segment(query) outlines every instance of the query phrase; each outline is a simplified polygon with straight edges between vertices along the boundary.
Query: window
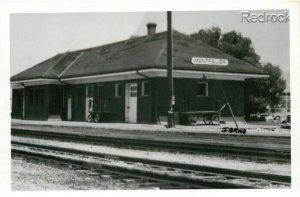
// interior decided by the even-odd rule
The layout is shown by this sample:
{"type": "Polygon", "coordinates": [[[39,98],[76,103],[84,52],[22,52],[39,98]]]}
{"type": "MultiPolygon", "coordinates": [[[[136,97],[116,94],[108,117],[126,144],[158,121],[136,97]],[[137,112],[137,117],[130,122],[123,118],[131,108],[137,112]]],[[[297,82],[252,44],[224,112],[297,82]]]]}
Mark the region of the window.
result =
{"type": "Polygon", "coordinates": [[[93,97],[94,93],[94,88],[92,86],[88,86],[90,87],[87,87],[87,97],[93,97]]]}
{"type": "Polygon", "coordinates": [[[121,97],[122,95],[123,90],[122,85],[123,84],[116,84],[115,87],[115,97],[121,97]]]}
{"type": "Polygon", "coordinates": [[[203,82],[199,82],[197,83],[196,84],[196,95],[199,96],[208,96],[208,84],[203,82]]]}
{"type": "Polygon", "coordinates": [[[144,81],[143,83],[142,81],[141,94],[143,96],[148,96],[149,94],[149,82],[148,81],[144,81]]]}
{"type": "Polygon", "coordinates": [[[137,84],[133,84],[131,85],[130,86],[130,97],[137,97],[137,84]]]}

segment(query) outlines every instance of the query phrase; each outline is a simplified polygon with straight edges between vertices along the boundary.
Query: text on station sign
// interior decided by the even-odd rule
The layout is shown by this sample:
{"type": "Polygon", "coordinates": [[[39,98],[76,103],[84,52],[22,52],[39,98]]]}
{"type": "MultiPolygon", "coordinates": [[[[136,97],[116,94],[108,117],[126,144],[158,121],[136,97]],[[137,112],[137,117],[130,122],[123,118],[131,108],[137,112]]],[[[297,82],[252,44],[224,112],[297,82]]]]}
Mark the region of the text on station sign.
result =
{"type": "Polygon", "coordinates": [[[192,57],[191,62],[194,64],[209,65],[225,66],[227,66],[229,62],[227,59],[223,59],[209,58],[196,57],[192,57]]]}

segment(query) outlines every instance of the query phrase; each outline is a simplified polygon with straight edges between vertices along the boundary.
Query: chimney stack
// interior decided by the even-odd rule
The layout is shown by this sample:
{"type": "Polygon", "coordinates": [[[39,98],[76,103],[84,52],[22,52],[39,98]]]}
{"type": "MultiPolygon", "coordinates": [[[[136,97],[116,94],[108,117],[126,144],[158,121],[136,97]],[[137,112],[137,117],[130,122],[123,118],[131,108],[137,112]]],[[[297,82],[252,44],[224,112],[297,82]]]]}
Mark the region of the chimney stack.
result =
{"type": "Polygon", "coordinates": [[[147,25],[148,35],[154,35],[156,32],[156,25],[157,27],[156,23],[148,23],[147,25]]]}

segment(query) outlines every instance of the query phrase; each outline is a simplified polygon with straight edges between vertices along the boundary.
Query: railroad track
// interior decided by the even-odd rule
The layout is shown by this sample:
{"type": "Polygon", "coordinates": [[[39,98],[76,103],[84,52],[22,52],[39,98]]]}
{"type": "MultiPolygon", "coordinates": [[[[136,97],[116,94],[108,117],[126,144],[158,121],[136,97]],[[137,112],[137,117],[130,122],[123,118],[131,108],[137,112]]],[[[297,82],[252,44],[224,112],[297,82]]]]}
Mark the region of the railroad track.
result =
{"type": "Polygon", "coordinates": [[[60,159],[56,158],[21,152],[14,151],[10,154],[12,154],[12,158],[17,158],[15,159],[21,158],[27,162],[40,164],[42,163],[45,165],[62,169],[73,170],[80,173],[84,173],[93,177],[93,178],[98,177],[102,180],[108,178],[115,180],[119,180],[124,183],[128,185],[129,184],[138,184],[139,188],[144,189],[199,189],[199,188],[190,184],[183,184],[175,182],[170,181],[166,181],[159,179],[146,177],[144,176],[133,175],[129,173],[116,171],[107,169],[102,167],[103,166],[86,165],[86,163],[77,162],[65,160],[60,159]]]}
{"type": "Polygon", "coordinates": [[[100,172],[108,172],[120,174],[135,178],[154,181],[154,185],[160,188],[167,189],[172,189],[176,188],[185,189],[212,188],[290,188],[290,176],[285,176],[268,174],[233,170],[203,166],[162,161],[121,156],[117,156],[69,148],[24,142],[12,141],[12,154],[23,155],[36,158],[40,158],[44,160],[51,160],[73,165],[80,167],[91,168],[100,172]]]}
{"type": "Polygon", "coordinates": [[[11,132],[13,136],[19,136],[39,138],[46,139],[51,139],[59,141],[64,141],[85,143],[89,144],[110,146],[114,147],[132,149],[149,150],[153,151],[162,150],[169,152],[173,152],[193,154],[205,154],[222,156],[238,158],[244,161],[255,161],[258,163],[285,163],[290,162],[291,159],[290,150],[278,150],[263,148],[255,147],[235,146],[216,144],[208,144],[180,142],[168,141],[163,141],[147,139],[142,139],[109,137],[99,136],[80,134],[74,134],[58,132],[40,131],[24,130],[16,129],[12,129],[11,132]]]}

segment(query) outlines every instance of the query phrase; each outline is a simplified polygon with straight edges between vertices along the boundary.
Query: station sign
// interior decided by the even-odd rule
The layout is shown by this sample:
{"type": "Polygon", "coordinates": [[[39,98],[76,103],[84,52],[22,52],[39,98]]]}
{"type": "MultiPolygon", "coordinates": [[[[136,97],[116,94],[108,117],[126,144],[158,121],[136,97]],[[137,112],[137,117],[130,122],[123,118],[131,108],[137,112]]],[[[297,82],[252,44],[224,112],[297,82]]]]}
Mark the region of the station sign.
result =
{"type": "Polygon", "coordinates": [[[225,66],[227,66],[229,62],[228,59],[222,59],[210,58],[196,57],[192,57],[191,61],[193,64],[208,65],[225,66]]]}

